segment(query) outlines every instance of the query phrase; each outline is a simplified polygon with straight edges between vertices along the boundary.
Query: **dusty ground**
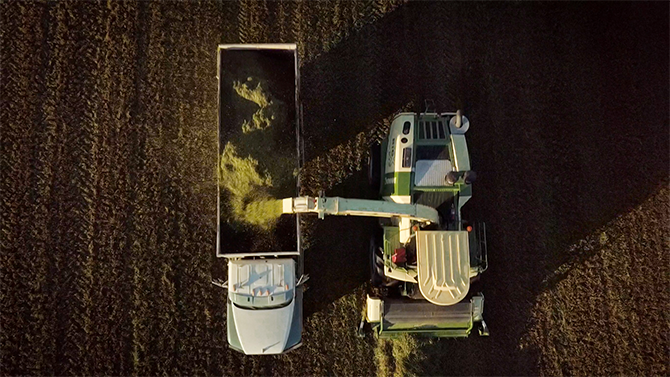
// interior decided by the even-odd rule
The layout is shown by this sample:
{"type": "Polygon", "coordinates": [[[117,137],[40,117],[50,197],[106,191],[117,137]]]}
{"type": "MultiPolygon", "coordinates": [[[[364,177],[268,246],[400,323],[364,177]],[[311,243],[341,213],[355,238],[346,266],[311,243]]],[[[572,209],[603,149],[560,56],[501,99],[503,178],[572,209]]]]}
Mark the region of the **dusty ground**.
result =
{"type": "Polygon", "coordinates": [[[269,3],[2,3],[0,24],[2,221],[0,367],[2,374],[359,375],[390,374],[466,375],[587,374],[668,375],[669,334],[668,211],[669,132],[668,115],[668,5],[664,3],[269,3]],[[463,108],[473,124],[468,134],[472,163],[480,177],[465,215],[488,222],[490,267],[483,282],[491,337],[440,341],[406,340],[402,346],[354,337],[367,279],[366,242],[374,220],[333,218],[306,224],[310,231],[305,269],[313,276],[305,301],[305,346],[289,355],[263,358],[243,356],[226,348],[224,298],[208,281],[221,275],[223,262],[214,258],[216,214],[216,44],[265,41],[300,42],[307,166],[304,173],[306,192],[326,188],[331,195],[373,196],[363,183],[367,143],[381,134],[393,112],[433,99],[440,110],[463,108]]]}

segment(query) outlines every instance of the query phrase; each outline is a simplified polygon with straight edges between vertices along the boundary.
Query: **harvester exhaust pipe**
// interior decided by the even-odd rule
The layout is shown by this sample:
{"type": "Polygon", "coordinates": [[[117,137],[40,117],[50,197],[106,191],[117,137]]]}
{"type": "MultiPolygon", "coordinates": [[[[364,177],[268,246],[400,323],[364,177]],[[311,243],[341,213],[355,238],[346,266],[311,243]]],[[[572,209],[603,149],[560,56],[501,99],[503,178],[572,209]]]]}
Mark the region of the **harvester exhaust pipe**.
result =
{"type": "Polygon", "coordinates": [[[455,126],[460,129],[462,126],[462,112],[459,108],[456,113],[456,117],[455,126]]]}

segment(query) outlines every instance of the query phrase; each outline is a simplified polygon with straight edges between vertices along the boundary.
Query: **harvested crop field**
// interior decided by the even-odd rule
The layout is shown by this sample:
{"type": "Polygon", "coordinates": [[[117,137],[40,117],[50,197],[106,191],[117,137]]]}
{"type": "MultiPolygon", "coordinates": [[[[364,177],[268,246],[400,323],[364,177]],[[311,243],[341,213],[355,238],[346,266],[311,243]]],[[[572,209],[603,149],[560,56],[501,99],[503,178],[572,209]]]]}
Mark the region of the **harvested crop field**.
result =
{"type": "Polygon", "coordinates": [[[0,3],[1,151],[0,374],[13,375],[669,375],[670,357],[669,107],[669,7],[667,3],[633,3],[279,2],[5,2],[0,3]],[[367,241],[375,220],[346,218],[305,221],[306,243],[305,271],[312,276],[305,296],[304,347],[283,356],[249,357],[230,350],[226,345],[225,296],[209,280],[225,276],[225,261],[216,259],[217,96],[216,48],[219,43],[299,42],[306,159],[301,182],[306,193],[372,198],[365,175],[368,143],[382,136],[393,113],[403,109],[422,110],[423,99],[432,99],[439,110],[463,109],[472,123],[468,136],[472,164],[480,177],[463,215],[487,222],[490,269],[482,276],[490,337],[455,340],[404,339],[389,341],[355,337],[368,279],[367,241]]]}

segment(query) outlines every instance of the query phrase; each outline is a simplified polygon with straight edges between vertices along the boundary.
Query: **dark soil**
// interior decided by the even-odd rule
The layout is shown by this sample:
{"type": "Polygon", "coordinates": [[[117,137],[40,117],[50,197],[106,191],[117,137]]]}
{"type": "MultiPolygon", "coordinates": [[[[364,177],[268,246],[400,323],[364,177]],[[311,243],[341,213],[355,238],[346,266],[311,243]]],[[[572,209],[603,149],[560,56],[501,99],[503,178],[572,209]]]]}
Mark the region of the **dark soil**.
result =
{"type": "Polygon", "coordinates": [[[385,368],[429,375],[668,374],[668,301],[668,217],[669,125],[669,8],[667,3],[525,3],[426,2],[403,4],[356,2],[273,3],[244,1],[219,3],[81,2],[36,3],[4,2],[0,4],[1,155],[0,368],[2,375],[46,374],[67,375],[377,375],[374,338],[358,339],[355,334],[368,278],[367,245],[375,220],[340,218],[306,220],[306,272],[313,276],[305,296],[304,347],[289,354],[272,357],[248,357],[227,349],[225,334],[225,296],[209,279],[222,277],[224,261],[215,258],[217,129],[216,46],[221,43],[299,42],[306,159],[302,192],[313,194],[324,188],[329,195],[374,197],[366,185],[365,164],[369,142],[382,136],[393,113],[403,109],[421,110],[424,99],[432,99],[439,111],[462,108],[472,123],[468,136],[472,165],[479,177],[464,216],[487,222],[490,266],[482,282],[491,337],[422,342],[409,368],[385,368]]]}

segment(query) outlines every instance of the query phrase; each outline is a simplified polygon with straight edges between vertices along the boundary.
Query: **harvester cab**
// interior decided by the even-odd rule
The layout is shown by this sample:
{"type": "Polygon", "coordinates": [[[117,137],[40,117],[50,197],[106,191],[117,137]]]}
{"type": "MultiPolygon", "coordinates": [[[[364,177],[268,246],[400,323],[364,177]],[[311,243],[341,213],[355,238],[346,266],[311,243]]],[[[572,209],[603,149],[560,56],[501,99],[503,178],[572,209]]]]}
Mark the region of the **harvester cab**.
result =
{"type": "Polygon", "coordinates": [[[374,294],[368,297],[364,320],[372,324],[381,336],[391,336],[404,332],[420,333],[438,337],[459,337],[468,335],[477,323],[480,335],[488,335],[488,329],[482,317],[484,300],[482,293],[472,292],[471,285],[487,268],[486,228],[484,223],[469,223],[461,218],[461,209],[472,196],[472,185],[477,176],[470,166],[470,158],[465,135],[470,126],[469,120],[458,111],[446,113],[401,113],[394,118],[387,136],[379,146],[371,148],[369,171],[370,184],[377,188],[384,201],[427,206],[436,210],[440,224],[417,224],[405,218],[393,218],[380,222],[381,229],[371,237],[370,248],[372,284],[378,288],[374,294]]]}

